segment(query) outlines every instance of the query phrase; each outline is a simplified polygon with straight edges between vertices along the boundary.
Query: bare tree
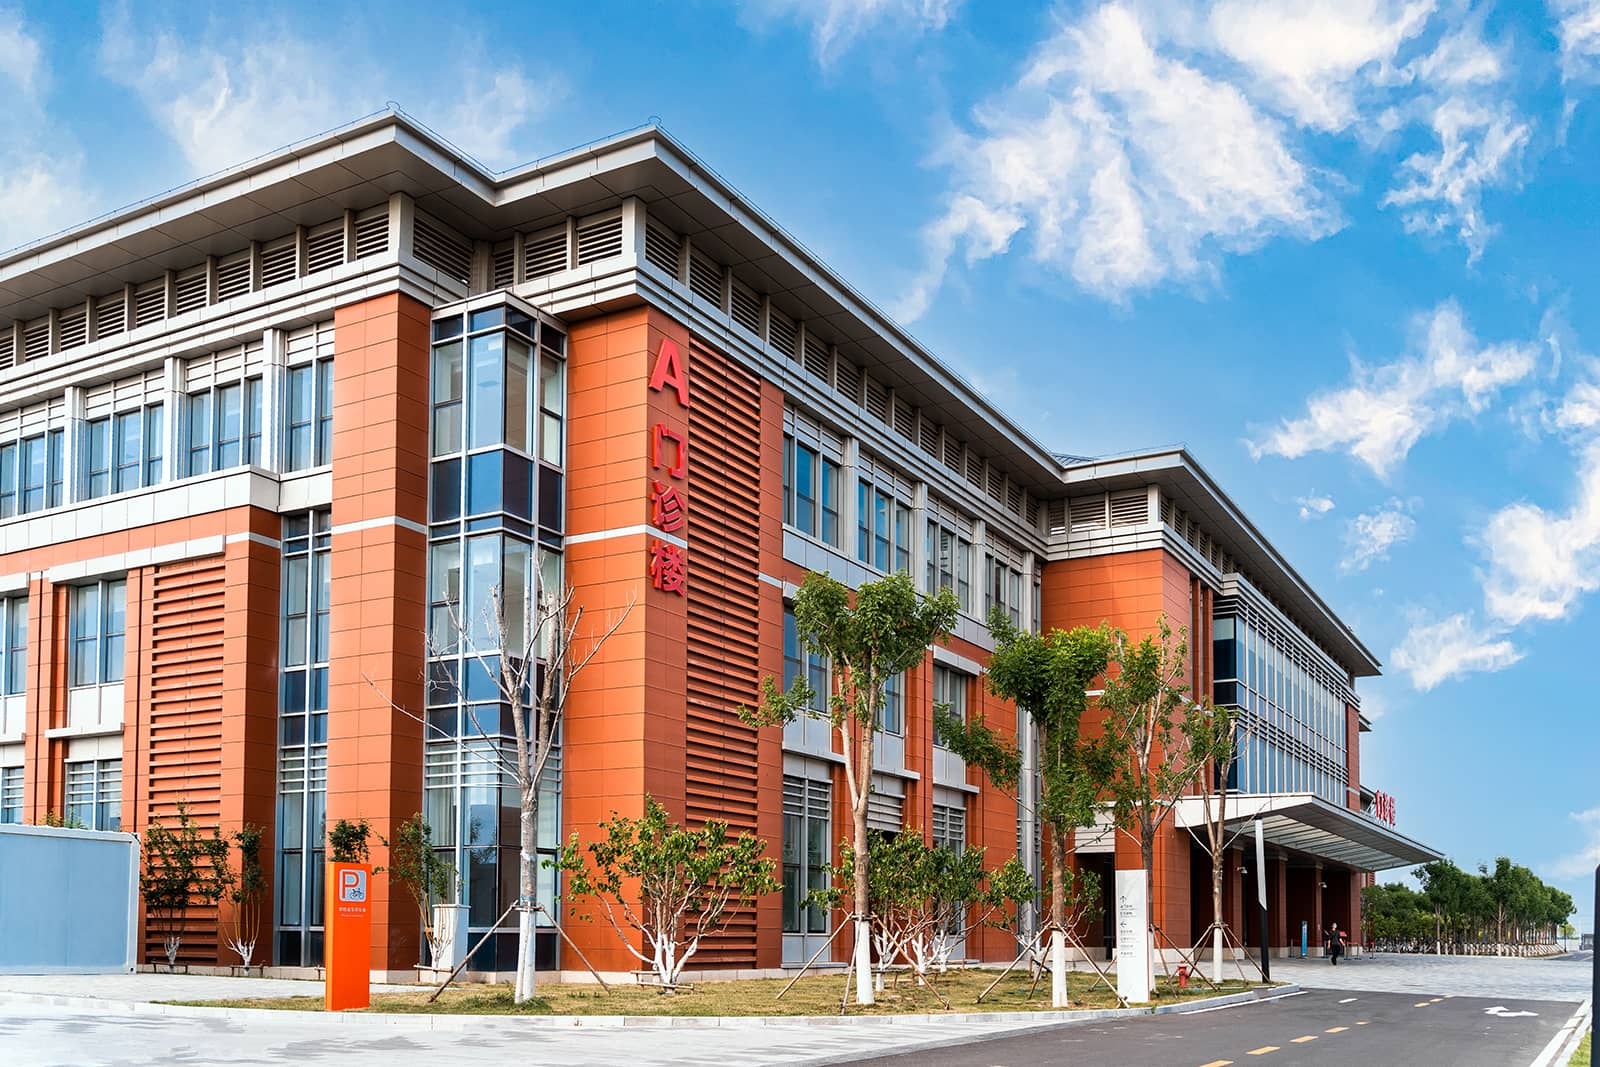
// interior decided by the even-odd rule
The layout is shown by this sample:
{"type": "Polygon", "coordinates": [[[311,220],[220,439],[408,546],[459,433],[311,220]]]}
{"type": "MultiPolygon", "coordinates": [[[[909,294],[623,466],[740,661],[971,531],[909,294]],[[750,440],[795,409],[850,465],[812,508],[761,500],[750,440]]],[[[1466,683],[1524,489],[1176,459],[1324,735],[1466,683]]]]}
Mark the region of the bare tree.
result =
{"type": "MultiPolygon", "coordinates": [[[[631,599],[599,626],[584,630],[585,607],[574,604],[575,590],[568,586],[536,597],[495,584],[477,618],[465,624],[456,603],[448,604],[445,633],[427,633],[428,658],[464,654],[463,674],[477,668],[495,686],[499,703],[512,709],[514,748],[509,752],[499,743],[467,747],[468,755],[498,770],[504,783],[517,789],[519,811],[518,947],[514,999],[519,1005],[534,996],[540,786],[559,741],[561,723],[576,678],[627,618],[635,602],[631,599]]],[[[498,737],[501,723],[480,723],[474,704],[465,701],[466,679],[458,676],[453,682],[477,737],[498,737]]],[[[431,729],[426,717],[389,700],[392,707],[431,729]]]]}

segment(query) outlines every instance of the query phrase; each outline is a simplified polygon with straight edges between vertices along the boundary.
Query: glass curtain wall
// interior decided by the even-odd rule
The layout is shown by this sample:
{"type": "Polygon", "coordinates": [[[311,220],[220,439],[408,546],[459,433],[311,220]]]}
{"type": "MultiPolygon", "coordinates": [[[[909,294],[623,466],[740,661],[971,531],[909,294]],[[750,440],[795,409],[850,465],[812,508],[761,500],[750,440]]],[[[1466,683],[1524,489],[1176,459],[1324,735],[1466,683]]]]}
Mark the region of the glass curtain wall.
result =
{"type": "MultiPolygon", "coordinates": [[[[562,590],[563,496],[566,335],[559,326],[508,303],[437,316],[433,322],[427,719],[424,777],[425,814],[436,846],[459,870],[473,944],[490,929],[499,929],[474,956],[473,970],[512,970],[516,960],[516,918],[495,922],[518,897],[519,808],[515,781],[497,754],[515,758],[515,714],[528,714],[528,703],[507,701],[497,681],[499,656],[524,653],[540,595],[559,596],[562,590]],[[494,616],[493,595],[500,590],[503,624],[494,616]]],[[[559,748],[542,783],[539,841],[541,860],[560,845],[559,748]]],[[[556,965],[557,936],[551,927],[539,932],[536,951],[540,967],[556,965]]],[[[541,865],[538,900],[554,911],[555,880],[541,865]]]]}
{"type": "Polygon", "coordinates": [[[276,960],[279,966],[320,966],[323,948],[322,911],[326,800],[331,531],[331,511],[321,510],[284,516],[277,827],[277,861],[276,960]]]}

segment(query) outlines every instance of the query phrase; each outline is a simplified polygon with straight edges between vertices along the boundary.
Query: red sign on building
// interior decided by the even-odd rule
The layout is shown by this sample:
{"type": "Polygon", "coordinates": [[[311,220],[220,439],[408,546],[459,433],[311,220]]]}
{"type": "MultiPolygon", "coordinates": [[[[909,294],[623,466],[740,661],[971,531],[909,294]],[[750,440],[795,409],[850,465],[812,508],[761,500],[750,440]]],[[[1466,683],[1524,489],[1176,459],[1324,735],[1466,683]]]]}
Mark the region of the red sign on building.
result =
{"type": "Polygon", "coordinates": [[[1396,823],[1396,799],[1389,794],[1379,791],[1374,794],[1373,810],[1374,818],[1393,827],[1396,823]]]}
{"type": "MultiPolygon", "coordinates": [[[[651,525],[655,531],[648,539],[648,569],[653,589],[682,596],[686,593],[688,581],[688,551],[682,544],[660,535],[685,530],[688,512],[686,479],[689,457],[688,432],[673,429],[661,421],[652,426],[650,448],[652,474],[649,491],[651,525]]],[[[659,393],[670,391],[684,412],[690,407],[686,362],[677,344],[668,337],[660,344],[649,381],[651,390],[659,393]]]]}

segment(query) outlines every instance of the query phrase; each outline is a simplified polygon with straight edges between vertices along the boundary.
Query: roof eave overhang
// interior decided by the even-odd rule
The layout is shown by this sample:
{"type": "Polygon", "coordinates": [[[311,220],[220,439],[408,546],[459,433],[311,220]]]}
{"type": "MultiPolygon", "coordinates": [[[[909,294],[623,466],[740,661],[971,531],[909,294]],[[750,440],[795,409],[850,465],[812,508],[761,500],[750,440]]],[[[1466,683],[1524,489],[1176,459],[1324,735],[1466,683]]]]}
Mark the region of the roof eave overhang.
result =
{"type": "MultiPolygon", "coordinates": [[[[1315,858],[1340,863],[1360,870],[1377,871],[1420,864],[1443,858],[1441,853],[1395,831],[1360,812],[1339,807],[1314,794],[1253,794],[1229,796],[1227,826],[1232,831],[1245,831],[1256,818],[1263,822],[1263,837],[1274,846],[1315,858]]],[[[1205,802],[1201,797],[1184,797],[1174,809],[1175,824],[1181,828],[1198,829],[1205,825],[1205,802]]]]}

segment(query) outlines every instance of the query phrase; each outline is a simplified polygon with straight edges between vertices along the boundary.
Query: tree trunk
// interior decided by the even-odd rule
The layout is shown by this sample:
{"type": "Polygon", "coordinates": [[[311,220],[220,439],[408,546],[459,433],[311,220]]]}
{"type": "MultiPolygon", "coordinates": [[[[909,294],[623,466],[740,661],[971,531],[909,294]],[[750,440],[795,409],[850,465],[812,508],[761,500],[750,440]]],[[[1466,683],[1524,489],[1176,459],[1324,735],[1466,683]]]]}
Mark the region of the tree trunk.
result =
{"type": "Polygon", "coordinates": [[[535,910],[537,843],[537,783],[530,783],[534,788],[523,787],[519,827],[519,897],[517,971],[513,1001],[519,1005],[533,998],[535,990],[535,910]],[[530,804],[530,792],[534,798],[530,804]]]}
{"type": "Polygon", "coordinates": [[[1212,859],[1213,934],[1213,952],[1212,981],[1219,985],[1222,981],[1222,973],[1223,935],[1222,931],[1223,897],[1223,879],[1225,855],[1214,852],[1212,859]]]}
{"type": "MultiPolygon", "coordinates": [[[[1141,856],[1145,885],[1145,919],[1147,931],[1153,931],[1152,917],[1154,906],[1152,889],[1154,885],[1153,870],[1153,843],[1155,831],[1153,826],[1141,832],[1141,856]]],[[[1147,987],[1154,996],[1154,954],[1156,950],[1154,937],[1148,937],[1147,942],[1147,953],[1144,962],[1146,969],[1147,987]]]]}
{"type": "Polygon", "coordinates": [[[1051,944],[1052,1008],[1069,1008],[1068,985],[1066,970],[1066,946],[1065,923],[1066,914],[1065,885],[1064,835],[1056,828],[1052,828],[1051,841],[1051,944]]]}
{"type": "Polygon", "coordinates": [[[870,789],[870,764],[868,764],[868,778],[858,778],[859,803],[853,806],[853,847],[855,851],[854,890],[854,908],[856,916],[854,955],[856,999],[858,1004],[870,1006],[875,1003],[874,983],[871,968],[871,933],[869,885],[868,878],[869,844],[867,825],[867,799],[870,789]]]}

